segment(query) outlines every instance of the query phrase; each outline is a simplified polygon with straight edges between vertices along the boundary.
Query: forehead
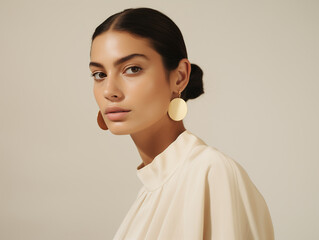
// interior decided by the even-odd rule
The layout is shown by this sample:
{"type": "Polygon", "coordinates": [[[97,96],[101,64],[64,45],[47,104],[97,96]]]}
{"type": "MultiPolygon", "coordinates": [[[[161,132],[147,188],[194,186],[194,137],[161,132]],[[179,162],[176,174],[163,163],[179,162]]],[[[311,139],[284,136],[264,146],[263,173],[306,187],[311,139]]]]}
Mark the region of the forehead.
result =
{"type": "Polygon", "coordinates": [[[151,58],[159,54],[153,49],[149,40],[126,32],[112,31],[108,31],[101,34],[96,37],[93,41],[91,47],[91,60],[101,61],[111,59],[117,59],[129,55],[133,53],[137,53],[146,55],[151,58]]]}

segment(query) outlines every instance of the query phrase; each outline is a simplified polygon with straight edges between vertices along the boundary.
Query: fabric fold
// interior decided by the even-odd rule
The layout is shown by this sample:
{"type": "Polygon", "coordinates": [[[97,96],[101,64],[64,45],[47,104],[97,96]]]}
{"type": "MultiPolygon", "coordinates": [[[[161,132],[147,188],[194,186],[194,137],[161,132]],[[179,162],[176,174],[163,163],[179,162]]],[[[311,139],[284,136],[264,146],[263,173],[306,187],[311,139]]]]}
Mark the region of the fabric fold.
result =
{"type": "Polygon", "coordinates": [[[192,240],[196,239],[229,240],[274,240],[274,234],[272,222],[267,205],[263,197],[240,164],[215,148],[209,146],[201,139],[186,129],[162,152],[155,157],[151,163],[143,167],[137,167],[137,175],[143,185],[135,201],[128,212],[114,237],[115,240],[135,240],[139,239],[148,240],[164,240],[175,239],[192,240]]]}

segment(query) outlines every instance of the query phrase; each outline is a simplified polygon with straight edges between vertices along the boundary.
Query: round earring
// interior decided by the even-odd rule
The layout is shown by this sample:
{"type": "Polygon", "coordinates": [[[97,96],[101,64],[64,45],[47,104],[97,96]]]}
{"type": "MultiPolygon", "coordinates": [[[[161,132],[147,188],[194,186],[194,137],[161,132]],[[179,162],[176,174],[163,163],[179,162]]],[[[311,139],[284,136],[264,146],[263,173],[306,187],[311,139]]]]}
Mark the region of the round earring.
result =
{"type": "Polygon", "coordinates": [[[185,118],[185,117],[187,113],[187,105],[185,101],[181,98],[180,99],[181,93],[179,93],[179,97],[172,100],[171,101],[169,105],[168,112],[169,117],[173,120],[175,121],[179,121],[185,118]]]}
{"type": "Polygon", "coordinates": [[[102,116],[101,111],[98,111],[97,122],[99,126],[102,130],[108,130],[108,128],[102,116]]]}

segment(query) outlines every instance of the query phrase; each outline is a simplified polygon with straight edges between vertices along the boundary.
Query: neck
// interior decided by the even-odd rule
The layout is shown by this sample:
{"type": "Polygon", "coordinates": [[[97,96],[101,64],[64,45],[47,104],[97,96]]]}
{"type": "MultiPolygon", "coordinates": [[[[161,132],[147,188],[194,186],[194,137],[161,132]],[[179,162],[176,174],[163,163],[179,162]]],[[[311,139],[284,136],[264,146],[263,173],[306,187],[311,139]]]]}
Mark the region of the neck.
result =
{"type": "Polygon", "coordinates": [[[144,130],[130,135],[135,144],[137,148],[142,159],[143,163],[140,168],[147,165],[152,162],[155,157],[166,149],[180,134],[186,130],[184,126],[183,121],[174,121],[168,118],[163,120],[163,123],[159,123],[144,130]]]}

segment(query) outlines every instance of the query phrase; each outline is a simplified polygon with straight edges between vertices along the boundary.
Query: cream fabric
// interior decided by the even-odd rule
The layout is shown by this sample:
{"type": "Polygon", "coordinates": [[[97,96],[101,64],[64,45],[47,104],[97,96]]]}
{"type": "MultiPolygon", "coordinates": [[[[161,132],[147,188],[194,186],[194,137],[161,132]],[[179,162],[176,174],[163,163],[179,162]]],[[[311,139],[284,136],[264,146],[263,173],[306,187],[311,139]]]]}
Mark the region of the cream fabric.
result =
{"type": "Polygon", "coordinates": [[[144,185],[138,194],[137,198],[124,219],[115,236],[114,240],[198,240],[202,239],[225,240],[270,240],[274,239],[273,227],[268,208],[263,198],[243,168],[236,162],[226,155],[214,148],[209,146],[202,140],[186,129],[165,150],[155,157],[152,163],[145,166],[141,163],[137,169],[137,175],[144,185]]]}

